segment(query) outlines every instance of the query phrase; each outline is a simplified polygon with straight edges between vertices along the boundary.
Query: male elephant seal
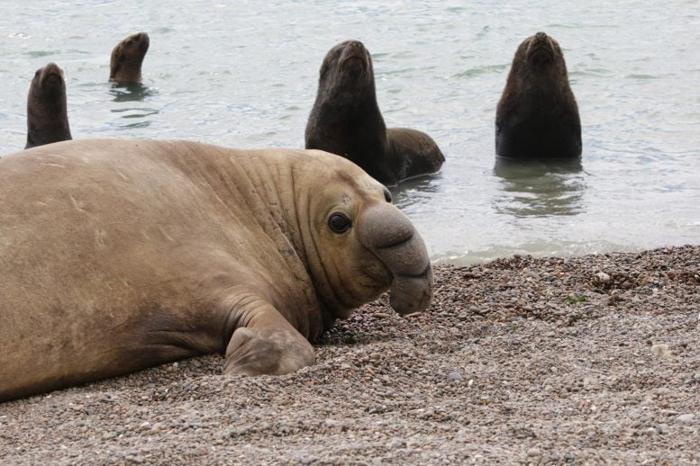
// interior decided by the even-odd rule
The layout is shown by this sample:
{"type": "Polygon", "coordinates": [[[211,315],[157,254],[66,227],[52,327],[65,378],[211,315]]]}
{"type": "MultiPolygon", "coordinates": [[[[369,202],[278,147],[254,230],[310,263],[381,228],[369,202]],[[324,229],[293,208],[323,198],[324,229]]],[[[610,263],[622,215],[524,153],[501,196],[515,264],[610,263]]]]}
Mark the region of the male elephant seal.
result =
{"type": "Polygon", "coordinates": [[[55,144],[3,157],[0,162],[0,401],[126,373],[173,360],[211,352],[225,353],[225,372],[236,374],[284,374],[314,363],[311,343],[335,318],[346,318],[352,309],[371,300],[390,287],[392,307],[402,315],[426,309],[432,295],[432,271],[424,243],[407,218],[391,204],[385,188],[348,160],[319,151],[266,150],[244,151],[182,141],[81,140],[55,144]]]}
{"type": "Polygon", "coordinates": [[[116,45],[112,51],[111,55],[110,74],[110,80],[119,84],[126,84],[139,83],[141,80],[141,69],[144,58],[148,50],[150,41],[147,33],[142,32],[128,36],[116,45]]]}
{"type": "Polygon", "coordinates": [[[514,57],[506,85],[497,108],[496,125],[496,151],[499,156],[515,159],[548,161],[572,159],[580,157],[582,148],[580,119],[577,104],[569,83],[565,61],[558,43],[543,32],[539,32],[521,43],[514,57]]]}
{"type": "Polygon", "coordinates": [[[66,87],[63,72],[55,63],[50,63],[36,71],[29,90],[27,102],[27,139],[25,149],[46,144],[72,139],[67,114],[67,108],[66,87]]]}
{"type": "Polygon", "coordinates": [[[445,160],[443,154],[430,136],[419,131],[405,128],[395,128],[387,129],[377,103],[371,55],[360,41],[345,41],[332,48],[327,54],[321,67],[317,96],[308,120],[305,135],[306,149],[319,149],[341,155],[356,163],[376,179],[387,185],[395,185],[404,179],[438,171],[445,160]]]}

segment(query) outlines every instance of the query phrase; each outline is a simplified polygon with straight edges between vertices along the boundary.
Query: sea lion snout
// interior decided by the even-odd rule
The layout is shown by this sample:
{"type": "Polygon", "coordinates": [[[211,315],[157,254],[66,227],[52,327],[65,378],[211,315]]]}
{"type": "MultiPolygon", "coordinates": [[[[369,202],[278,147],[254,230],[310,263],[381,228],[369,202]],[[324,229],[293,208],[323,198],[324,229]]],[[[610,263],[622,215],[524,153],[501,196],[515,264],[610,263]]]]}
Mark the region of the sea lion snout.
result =
{"type": "Polygon", "coordinates": [[[339,62],[341,69],[349,68],[354,71],[366,72],[369,54],[363,43],[355,40],[350,40],[342,44],[342,49],[339,62]]]}
{"type": "Polygon", "coordinates": [[[391,273],[393,278],[390,290],[390,304],[400,315],[407,315],[425,310],[431,302],[433,281],[432,269],[426,247],[421,237],[407,217],[395,207],[387,203],[371,205],[360,217],[359,236],[361,242],[377,256],[391,273]]]}
{"type": "Polygon", "coordinates": [[[133,39],[137,45],[138,45],[140,50],[144,53],[148,50],[150,43],[150,39],[147,33],[143,32],[141,32],[134,35],[133,39]]]}
{"type": "Polygon", "coordinates": [[[63,72],[61,68],[54,63],[50,63],[46,65],[46,66],[39,70],[40,74],[40,78],[41,86],[44,87],[44,86],[59,87],[64,81],[63,72]]]}
{"type": "Polygon", "coordinates": [[[555,48],[552,40],[545,32],[538,32],[531,38],[527,53],[529,60],[538,65],[550,63],[554,60],[555,48]]]}
{"type": "Polygon", "coordinates": [[[149,46],[150,40],[148,34],[144,32],[140,32],[132,35],[128,37],[124,40],[123,45],[127,48],[137,48],[143,52],[146,52],[149,46]]]}

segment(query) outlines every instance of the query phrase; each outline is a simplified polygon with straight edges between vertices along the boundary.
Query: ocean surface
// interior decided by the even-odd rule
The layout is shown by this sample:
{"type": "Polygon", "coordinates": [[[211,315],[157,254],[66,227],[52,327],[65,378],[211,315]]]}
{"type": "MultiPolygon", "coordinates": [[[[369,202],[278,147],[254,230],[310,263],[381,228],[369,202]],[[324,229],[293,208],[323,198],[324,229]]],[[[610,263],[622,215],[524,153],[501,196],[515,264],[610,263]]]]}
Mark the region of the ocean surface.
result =
{"type": "Polygon", "coordinates": [[[440,174],[412,181],[395,190],[395,202],[418,226],[436,262],[470,263],[514,254],[569,255],[700,243],[700,3],[696,1],[471,1],[232,1],[176,0],[157,2],[138,0],[28,1],[0,0],[0,155],[24,148],[26,133],[26,95],[35,70],[52,60],[64,69],[67,83],[69,116],[73,138],[182,138],[242,148],[303,147],[305,124],[316,94],[318,69],[327,50],[343,39],[361,39],[373,55],[378,98],[387,126],[411,126],[431,134],[448,158],[440,174]],[[514,169],[495,167],[494,114],[517,44],[539,30],[555,37],[563,48],[583,125],[582,170],[552,170],[542,166],[514,169]],[[143,87],[115,88],[108,81],[110,51],[124,36],[137,31],[149,32],[151,45],[143,67],[143,87]]]}

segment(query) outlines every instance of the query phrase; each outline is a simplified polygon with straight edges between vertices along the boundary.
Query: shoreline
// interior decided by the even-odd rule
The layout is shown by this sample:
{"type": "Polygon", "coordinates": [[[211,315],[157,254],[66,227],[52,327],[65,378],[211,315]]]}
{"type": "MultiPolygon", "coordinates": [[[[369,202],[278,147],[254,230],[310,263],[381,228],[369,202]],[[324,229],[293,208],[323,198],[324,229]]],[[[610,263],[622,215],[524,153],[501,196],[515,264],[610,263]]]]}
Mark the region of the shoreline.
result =
{"type": "Polygon", "coordinates": [[[234,378],[221,375],[223,358],[207,356],[165,365],[120,378],[0,404],[0,462],[4,464],[55,463],[336,463],[377,464],[493,462],[523,463],[618,462],[692,463],[700,461],[697,442],[700,426],[700,246],[684,246],[629,253],[537,258],[518,256],[466,266],[436,265],[435,299],[427,312],[402,319],[388,307],[386,296],[357,310],[348,321],[340,322],[315,347],[317,364],[283,377],[234,378]]]}

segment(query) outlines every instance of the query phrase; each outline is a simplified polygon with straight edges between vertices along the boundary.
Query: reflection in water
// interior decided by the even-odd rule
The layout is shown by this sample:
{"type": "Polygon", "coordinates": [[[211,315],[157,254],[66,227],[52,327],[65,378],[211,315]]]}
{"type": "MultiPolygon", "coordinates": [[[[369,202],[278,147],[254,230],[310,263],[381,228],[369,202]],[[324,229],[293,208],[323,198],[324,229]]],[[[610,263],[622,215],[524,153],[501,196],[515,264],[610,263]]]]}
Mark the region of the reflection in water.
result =
{"type": "Polygon", "coordinates": [[[139,83],[132,83],[130,84],[113,84],[109,92],[113,97],[113,102],[143,101],[145,98],[156,94],[156,91],[139,83]]]}
{"type": "Polygon", "coordinates": [[[576,215],[583,211],[582,201],[585,184],[580,160],[567,163],[546,164],[537,162],[519,162],[501,158],[497,158],[494,168],[494,174],[501,179],[502,191],[503,195],[497,198],[494,202],[495,210],[500,213],[512,215],[519,217],[565,215],[576,215]]]}
{"type": "MultiPolygon", "coordinates": [[[[113,84],[109,91],[113,98],[113,102],[121,103],[126,102],[143,102],[146,98],[157,94],[157,91],[138,83],[133,83],[129,84],[113,84]]],[[[131,121],[124,125],[119,125],[120,128],[125,129],[141,128],[149,126],[151,122],[148,119],[149,116],[159,113],[159,109],[143,107],[130,107],[121,107],[112,109],[111,112],[122,114],[121,118],[133,120],[134,119],[139,121],[131,121]]]]}
{"type": "Polygon", "coordinates": [[[393,199],[393,203],[402,209],[426,202],[434,196],[430,195],[436,193],[440,190],[440,180],[441,176],[439,172],[436,174],[424,175],[407,180],[396,186],[389,188],[392,194],[393,199]]]}

